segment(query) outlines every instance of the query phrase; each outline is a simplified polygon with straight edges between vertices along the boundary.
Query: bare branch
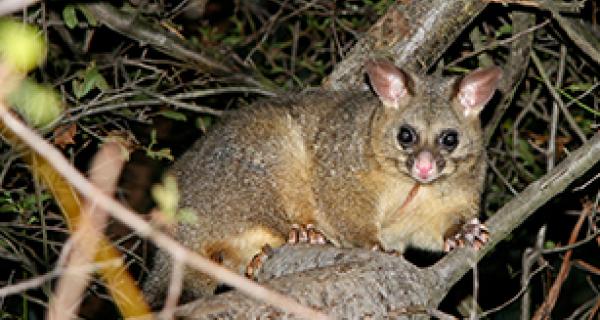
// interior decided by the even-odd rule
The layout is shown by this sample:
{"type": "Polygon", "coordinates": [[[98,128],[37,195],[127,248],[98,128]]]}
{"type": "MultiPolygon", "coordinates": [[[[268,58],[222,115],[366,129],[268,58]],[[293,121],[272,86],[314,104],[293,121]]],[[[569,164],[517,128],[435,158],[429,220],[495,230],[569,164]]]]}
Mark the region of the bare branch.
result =
{"type": "MultiPolygon", "coordinates": [[[[436,276],[428,270],[420,269],[401,257],[380,252],[362,249],[342,249],[331,246],[287,245],[277,249],[259,270],[258,281],[265,281],[268,285],[297,299],[303,303],[327,311],[332,318],[339,319],[362,318],[381,319],[389,317],[413,316],[426,319],[429,310],[439,302],[430,300],[430,289],[438,286],[436,276]]],[[[279,319],[294,318],[277,313],[268,306],[238,292],[233,291],[206,299],[200,299],[179,308],[176,315],[187,319],[244,318],[273,317],[279,319]]]]}
{"type": "Polygon", "coordinates": [[[417,70],[427,70],[443,53],[454,41],[460,33],[487,5],[484,1],[474,0],[458,0],[454,1],[434,0],[432,1],[398,1],[393,5],[387,11],[355,45],[345,58],[337,64],[334,70],[324,82],[324,87],[336,90],[360,86],[363,82],[363,74],[362,69],[365,59],[375,54],[390,55],[396,64],[417,70]]]}
{"type": "Polygon", "coordinates": [[[0,1],[0,16],[9,14],[27,7],[39,1],[40,0],[8,0],[10,1],[3,0],[5,1],[0,1]]]}
{"type": "Polygon", "coordinates": [[[183,61],[195,63],[208,71],[219,73],[229,73],[233,72],[232,68],[206,54],[201,53],[188,47],[187,43],[162,29],[159,29],[144,21],[139,17],[131,13],[127,13],[117,9],[108,3],[97,2],[97,3],[83,5],[100,21],[113,30],[140,42],[149,44],[158,50],[175,57],[183,61]]]}
{"type": "MultiPolygon", "coordinates": [[[[108,213],[104,211],[95,204],[93,199],[87,198],[72,236],[73,248],[68,258],[66,267],[68,271],[74,268],[91,263],[96,255],[103,237],[103,232],[108,220],[108,213]]],[[[58,282],[55,293],[50,302],[48,313],[48,319],[66,319],[75,318],[77,310],[90,279],[89,273],[67,272],[58,282]]],[[[114,195],[117,183],[126,158],[123,154],[124,149],[118,142],[110,141],[104,144],[93,160],[90,171],[90,180],[103,192],[108,195],[114,195]]]]}
{"type": "MultiPolygon", "coordinates": [[[[526,36],[518,36],[511,44],[510,49],[510,53],[503,68],[504,73],[499,86],[499,90],[502,95],[500,102],[495,108],[493,117],[486,126],[484,132],[484,138],[487,144],[489,142],[504,115],[513,101],[514,94],[525,74],[529,63],[531,49],[534,37],[533,32],[529,32],[526,36]]],[[[535,15],[523,12],[515,12],[511,14],[515,36],[534,29],[535,15]]],[[[547,21],[539,25],[544,25],[549,22],[547,21]]]]}
{"type": "Polygon", "coordinates": [[[598,133],[581,147],[572,153],[552,170],[538,180],[532,183],[522,192],[496,212],[486,223],[490,230],[490,241],[479,253],[467,248],[453,251],[432,267],[441,279],[445,279],[444,289],[437,294],[443,295],[471,268],[471,261],[477,261],[483,258],[492,248],[540,207],[557,194],[563,191],[567,186],[597,163],[600,159],[600,133],[598,133]]]}
{"type": "MultiPolygon", "coordinates": [[[[557,301],[562,285],[569,273],[571,265],[571,258],[573,251],[569,249],[566,253],[563,258],[559,272],[556,279],[551,288],[545,301],[538,309],[534,315],[533,320],[539,320],[549,318],[550,313],[557,301]]],[[[576,242],[579,233],[583,224],[592,211],[592,204],[588,202],[589,203],[584,204],[584,208],[580,214],[579,218],[573,228],[567,244],[572,244],[576,242]]]]}

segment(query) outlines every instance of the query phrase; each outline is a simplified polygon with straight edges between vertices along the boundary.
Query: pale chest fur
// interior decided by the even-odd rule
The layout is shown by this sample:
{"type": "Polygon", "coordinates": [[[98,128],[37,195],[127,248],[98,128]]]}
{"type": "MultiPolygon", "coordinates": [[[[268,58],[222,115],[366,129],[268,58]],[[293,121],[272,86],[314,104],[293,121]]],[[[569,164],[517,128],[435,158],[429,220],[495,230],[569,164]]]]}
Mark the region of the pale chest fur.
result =
{"type": "Polygon", "coordinates": [[[394,250],[402,252],[409,246],[435,251],[442,251],[444,242],[444,235],[452,228],[466,219],[477,215],[479,196],[476,188],[458,188],[450,181],[440,181],[430,184],[422,184],[415,188],[415,182],[407,179],[382,180],[378,187],[380,191],[377,204],[377,223],[378,237],[382,247],[386,250],[394,250]]]}

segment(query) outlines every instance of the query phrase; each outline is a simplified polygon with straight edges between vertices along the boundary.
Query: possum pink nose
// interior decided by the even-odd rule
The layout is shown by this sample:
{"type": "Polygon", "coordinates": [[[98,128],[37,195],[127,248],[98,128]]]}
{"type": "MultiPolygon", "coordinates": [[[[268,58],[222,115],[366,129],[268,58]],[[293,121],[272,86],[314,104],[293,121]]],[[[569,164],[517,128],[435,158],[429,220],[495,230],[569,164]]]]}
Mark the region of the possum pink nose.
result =
{"type": "Polygon", "coordinates": [[[420,176],[423,177],[427,177],[433,167],[432,162],[428,161],[423,161],[416,164],[416,167],[420,176]]]}
{"type": "Polygon", "coordinates": [[[417,156],[415,160],[415,166],[416,172],[419,177],[424,179],[428,178],[433,171],[435,166],[433,156],[430,152],[426,151],[421,151],[417,156]]]}

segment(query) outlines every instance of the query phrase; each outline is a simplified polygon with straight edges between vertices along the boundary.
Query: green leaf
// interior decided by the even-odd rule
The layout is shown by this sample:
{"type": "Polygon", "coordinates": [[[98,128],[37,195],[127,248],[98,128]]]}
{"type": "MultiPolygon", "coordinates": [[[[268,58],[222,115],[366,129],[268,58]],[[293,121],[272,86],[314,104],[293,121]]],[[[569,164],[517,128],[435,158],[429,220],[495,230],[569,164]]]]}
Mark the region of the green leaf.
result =
{"type": "Polygon", "coordinates": [[[512,34],[512,29],[513,31],[512,25],[508,24],[503,24],[495,33],[495,35],[497,38],[502,36],[512,34]]]}
{"type": "Polygon", "coordinates": [[[174,162],[174,158],[170,150],[171,149],[165,148],[162,149],[158,150],[152,150],[148,149],[147,148],[146,153],[150,158],[158,160],[166,159],[174,162]]]}
{"type": "Polygon", "coordinates": [[[176,180],[172,175],[166,175],[163,180],[162,184],[157,184],[152,187],[151,192],[154,200],[157,204],[160,210],[165,214],[170,217],[175,217],[178,205],[179,197],[179,193],[176,180]]]}
{"type": "Polygon", "coordinates": [[[0,213],[4,213],[8,212],[12,213],[19,212],[19,208],[14,204],[7,203],[0,206],[0,213]]]}
{"type": "Polygon", "coordinates": [[[90,68],[86,70],[84,77],[84,86],[86,90],[86,93],[95,87],[103,91],[108,89],[108,85],[106,81],[103,76],[99,72],[95,65],[90,68]]]}
{"type": "Polygon", "coordinates": [[[239,36],[232,35],[232,36],[225,37],[222,41],[224,44],[232,46],[239,44],[241,42],[243,38],[239,36]]]}
{"type": "Polygon", "coordinates": [[[157,113],[162,116],[173,120],[180,121],[187,121],[187,118],[185,114],[176,111],[170,110],[163,110],[157,113]]]}
{"type": "Polygon", "coordinates": [[[466,73],[470,71],[471,70],[463,67],[457,66],[451,66],[446,69],[450,72],[457,73],[466,73]]]}
{"type": "Polygon", "coordinates": [[[37,201],[37,196],[34,194],[29,194],[24,197],[21,204],[24,209],[29,210],[33,209],[36,207],[37,201]]]}
{"type": "Polygon", "coordinates": [[[82,81],[78,80],[72,80],[72,86],[73,92],[78,99],[79,99],[87,95],[92,89],[97,88],[103,91],[108,90],[109,86],[106,80],[100,73],[93,62],[84,72],[82,81]]]}
{"type": "Polygon", "coordinates": [[[156,140],[156,130],[152,130],[150,138],[151,138],[150,145],[149,143],[148,147],[144,147],[147,156],[153,159],[159,160],[166,159],[171,160],[169,161],[174,161],[174,158],[171,153],[170,149],[166,148],[165,148],[158,150],[152,150],[155,145],[157,141],[156,140]]]}
{"type": "Polygon", "coordinates": [[[82,82],[76,79],[75,79],[71,81],[71,85],[73,93],[78,99],[82,97],[83,97],[83,87],[82,82]]]}
{"type": "Polygon", "coordinates": [[[72,5],[66,5],[62,13],[65,24],[68,28],[73,29],[77,26],[78,22],[78,20],[76,14],[75,7],[72,5]]]}
{"type": "Polygon", "coordinates": [[[99,24],[98,23],[94,15],[90,13],[88,9],[84,6],[79,5],[77,8],[82,12],[85,17],[87,21],[91,26],[95,27],[99,24]]]}
{"type": "Polygon", "coordinates": [[[592,84],[588,83],[574,83],[564,88],[564,89],[572,91],[576,91],[583,92],[589,90],[592,86],[592,84]]]}
{"type": "Polygon", "coordinates": [[[177,215],[177,221],[186,224],[192,224],[197,222],[198,217],[194,210],[193,210],[189,208],[182,208],[184,209],[180,209],[177,215]]]}
{"type": "Polygon", "coordinates": [[[520,156],[523,160],[525,164],[531,166],[531,167],[535,166],[535,157],[531,151],[529,145],[526,140],[522,139],[518,139],[518,151],[520,156]]]}
{"type": "Polygon", "coordinates": [[[196,127],[203,131],[205,131],[212,125],[213,119],[212,117],[208,116],[201,116],[196,119],[196,127]]]}
{"type": "Polygon", "coordinates": [[[8,99],[9,103],[13,106],[15,110],[25,118],[29,124],[39,128],[46,127],[59,117],[63,109],[63,105],[60,97],[56,91],[51,87],[47,85],[39,84],[29,78],[21,83],[19,88],[9,94],[8,99]]]}

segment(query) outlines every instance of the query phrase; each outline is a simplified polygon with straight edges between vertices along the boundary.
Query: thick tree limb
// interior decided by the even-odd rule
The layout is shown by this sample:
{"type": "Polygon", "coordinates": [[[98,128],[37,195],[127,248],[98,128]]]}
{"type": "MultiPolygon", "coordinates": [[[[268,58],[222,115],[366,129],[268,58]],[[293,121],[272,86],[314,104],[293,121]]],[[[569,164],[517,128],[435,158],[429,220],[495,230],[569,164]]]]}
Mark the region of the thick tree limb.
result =
{"type": "MultiPolygon", "coordinates": [[[[510,50],[507,60],[503,68],[503,77],[499,85],[499,90],[502,95],[500,102],[495,108],[494,115],[486,126],[484,132],[486,144],[490,141],[492,136],[508,108],[512,103],[514,94],[524,76],[529,64],[531,50],[534,36],[532,32],[524,36],[520,37],[511,43],[510,50]]],[[[513,12],[511,16],[513,24],[513,35],[529,29],[535,24],[535,15],[530,13],[522,12],[513,12]]]]}
{"type": "Polygon", "coordinates": [[[344,59],[337,65],[332,73],[324,82],[324,87],[336,90],[360,86],[364,81],[362,69],[365,59],[375,53],[388,55],[393,58],[396,64],[415,70],[427,70],[445,51],[454,41],[465,27],[485,8],[486,2],[478,0],[458,0],[454,1],[438,0],[430,1],[398,1],[396,5],[391,6],[387,11],[356,44],[344,59]]]}
{"type": "MultiPolygon", "coordinates": [[[[279,250],[264,265],[259,279],[276,278],[268,282],[268,285],[296,299],[305,305],[325,310],[334,319],[356,319],[368,317],[375,319],[387,317],[399,318],[403,315],[413,315],[417,318],[428,318],[426,306],[431,305],[429,290],[437,285],[430,271],[419,269],[402,258],[383,253],[366,250],[343,250],[328,246],[286,246],[279,250]]],[[[231,292],[206,300],[200,300],[180,308],[177,316],[193,319],[235,318],[286,319],[294,317],[282,314],[275,309],[263,304],[259,304],[251,298],[238,292],[231,292]]]]}

